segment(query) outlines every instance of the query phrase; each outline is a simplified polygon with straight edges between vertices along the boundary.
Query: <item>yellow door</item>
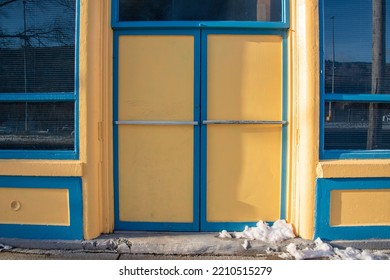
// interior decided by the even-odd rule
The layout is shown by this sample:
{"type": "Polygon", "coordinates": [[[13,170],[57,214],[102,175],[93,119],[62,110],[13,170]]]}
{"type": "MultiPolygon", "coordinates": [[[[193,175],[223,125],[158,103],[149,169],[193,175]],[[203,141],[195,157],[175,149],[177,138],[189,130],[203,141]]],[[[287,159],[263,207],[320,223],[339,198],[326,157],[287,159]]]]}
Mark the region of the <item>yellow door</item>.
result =
{"type": "Polygon", "coordinates": [[[282,159],[283,113],[283,37],[278,35],[236,34],[211,34],[203,34],[202,40],[207,42],[203,51],[207,53],[207,85],[204,89],[202,108],[208,107],[202,113],[203,126],[202,133],[207,150],[204,162],[203,186],[204,194],[202,198],[205,201],[202,228],[206,230],[216,230],[220,228],[242,228],[243,223],[263,221],[275,221],[281,217],[282,159]]]}
{"type": "Polygon", "coordinates": [[[220,34],[206,30],[171,32],[166,31],[144,32],[127,31],[116,35],[117,62],[115,111],[116,165],[116,195],[115,229],[147,230],[208,231],[242,229],[244,225],[261,221],[275,221],[283,216],[282,189],[283,144],[285,140],[284,79],[285,66],[283,66],[284,40],[282,35],[267,35],[254,32],[250,34],[240,32],[220,34]]]}
{"type": "Polygon", "coordinates": [[[194,191],[194,159],[195,150],[194,139],[198,125],[194,118],[194,82],[195,76],[194,53],[195,35],[191,34],[174,35],[166,34],[126,34],[118,36],[116,41],[118,50],[117,111],[116,131],[117,135],[117,194],[116,229],[189,230],[198,230],[198,221],[193,218],[199,207],[193,202],[198,199],[194,191]]]}

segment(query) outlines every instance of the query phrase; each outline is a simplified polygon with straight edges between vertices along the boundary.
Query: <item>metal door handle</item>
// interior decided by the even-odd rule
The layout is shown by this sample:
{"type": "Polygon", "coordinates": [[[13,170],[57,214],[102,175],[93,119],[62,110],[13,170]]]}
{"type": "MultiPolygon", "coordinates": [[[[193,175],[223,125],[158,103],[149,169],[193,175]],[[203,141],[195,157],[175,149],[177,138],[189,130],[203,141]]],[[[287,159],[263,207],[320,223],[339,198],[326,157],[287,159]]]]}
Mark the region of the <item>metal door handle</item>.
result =
{"type": "Polygon", "coordinates": [[[262,125],[271,124],[283,125],[287,124],[287,121],[281,121],[263,120],[205,120],[201,123],[206,124],[264,124],[262,125]]]}
{"type": "Polygon", "coordinates": [[[198,125],[198,122],[196,121],[125,121],[127,120],[122,121],[118,120],[120,121],[115,121],[115,124],[118,125],[198,125]]]}

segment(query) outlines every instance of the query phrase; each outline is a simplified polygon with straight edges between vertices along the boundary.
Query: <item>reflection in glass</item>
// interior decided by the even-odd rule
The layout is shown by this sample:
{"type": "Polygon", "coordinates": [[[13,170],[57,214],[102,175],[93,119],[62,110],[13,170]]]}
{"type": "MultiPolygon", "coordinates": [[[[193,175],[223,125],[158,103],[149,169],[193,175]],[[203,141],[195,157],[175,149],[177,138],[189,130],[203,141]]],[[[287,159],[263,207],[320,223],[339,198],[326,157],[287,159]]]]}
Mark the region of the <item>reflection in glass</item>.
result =
{"type": "Polygon", "coordinates": [[[0,10],[0,82],[0,93],[38,93],[61,92],[74,92],[75,20],[75,0],[47,0],[43,1],[29,0],[15,0],[13,1],[1,1],[0,10]]]}
{"type": "Polygon", "coordinates": [[[119,0],[119,20],[122,21],[282,21],[281,4],[282,0],[119,0]]]}
{"type": "MultiPolygon", "coordinates": [[[[332,120],[325,122],[324,130],[325,146],[325,150],[368,150],[367,145],[367,136],[369,125],[369,109],[370,105],[375,104],[378,114],[377,127],[375,131],[376,144],[370,149],[390,149],[390,103],[370,103],[346,102],[332,102],[333,114],[332,120]]],[[[325,108],[327,112],[330,102],[327,102],[325,108]]]]}
{"type": "Polygon", "coordinates": [[[74,150],[75,131],[74,124],[74,102],[2,102],[0,105],[0,149],[11,150],[74,150]]]}
{"type": "MultiPolygon", "coordinates": [[[[390,54],[384,47],[383,59],[385,63],[381,79],[382,84],[380,89],[375,89],[375,84],[373,85],[372,71],[374,54],[373,41],[373,33],[379,33],[373,30],[379,28],[373,25],[373,1],[369,0],[341,1],[339,0],[324,0],[324,16],[323,20],[324,28],[325,82],[325,93],[349,93],[353,94],[360,93],[381,93],[390,94],[390,66],[389,64],[390,54]]],[[[380,16],[384,24],[384,27],[382,36],[384,45],[390,46],[390,20],[386,20],[386,18],[390,19],[390,5],[385,5],[383,12],[380,16]]],[[[379,78],[373,80],[378,82],[379,78]]]]}

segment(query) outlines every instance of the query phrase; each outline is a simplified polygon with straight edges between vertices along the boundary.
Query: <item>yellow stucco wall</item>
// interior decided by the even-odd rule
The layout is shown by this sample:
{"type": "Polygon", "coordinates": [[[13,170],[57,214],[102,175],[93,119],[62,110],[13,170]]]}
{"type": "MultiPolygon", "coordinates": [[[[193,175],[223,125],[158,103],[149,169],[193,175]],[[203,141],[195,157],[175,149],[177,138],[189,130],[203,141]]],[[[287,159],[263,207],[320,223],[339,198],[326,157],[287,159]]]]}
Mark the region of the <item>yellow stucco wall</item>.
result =
{"type": "Polygon", "coordinates": [[[80,159],[85,165],[84,172],[82,177],[83,191],[84,237],[88,239],[98,236],[101,232],[110,232],[113,228],[113,187],[112,170],[113,166],[112,153],[112,48],[112,32],[110,24],[110,0],[81,0],[80,37],[80,92],[80,159]]]}
{"type": "Polygon", "coordinates": [[[318,143],[319,127],[318,123],[319,117],[319,41],[318,2],[309,0],[291,0],[290,58],[291,66],[290,81],[291,99],[290,110],[291,123],[290,130],[291,139],[290,146],[291,151],[290,164],[290,183],[288,187],[289,208],[288,219],[293,225],[297,234],[305,238],[312,238],[314,233],[314,203],[316,172],[315,168],[318,162],[319,147],[318,143]]]}

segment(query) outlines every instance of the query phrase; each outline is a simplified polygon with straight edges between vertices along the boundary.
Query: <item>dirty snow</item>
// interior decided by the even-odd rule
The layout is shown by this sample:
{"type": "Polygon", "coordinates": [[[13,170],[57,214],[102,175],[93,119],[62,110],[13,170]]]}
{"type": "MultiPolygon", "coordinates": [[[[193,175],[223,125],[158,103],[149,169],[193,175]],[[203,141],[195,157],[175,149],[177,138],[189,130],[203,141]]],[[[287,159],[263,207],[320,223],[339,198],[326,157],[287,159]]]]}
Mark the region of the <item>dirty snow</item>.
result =
{"type": "Polygon", "coordinates": [[[331,257],[335,254],[334,253],[333,247],[328,244],[323,242],[321,239],[317,238],[314,243],[315,243],[315,247],[313,248],[309,248],[307,247],[301,250],[297,249],[297,247],[294,243],[290,243],[286,248],[287,252],[297,260],[308,259],[323,258],[327,257],[331,257]]]}
{"type": "MultiPolygon", "coordinates": [[[[336,260],[385,260],[390,259],[390,252],[384,253],[386,252],[367,250],[361,250],[349,247],[344,249],[333,248],[330,244],[323,242],[319,237],[313,242],[315,243],[300,249],[295,243],[292,242],[286,246],[286,252],[281,252],[278,257],[285,259],[295,259],[299,260],[310,259],[317,259],[322,258],[336,260]]],[[[274,244],[287,240],[296,238],[291,225],[284,220],[278,220],[271,226],[262,221],[258,222],[255,227],[250,227],[246,226],[243,232],[238,232],[230,233],[224,230],[219,233],[219,238],[227,238],[246,239],[242,245],[246,250],[250,248],[250,244],[248,240],[257,240],[274,244]]]]}
{"type": "Polygon", "coordinates": [[[250,227],[246,226],[243,232],[236,232],[232,234],[228,233],[225,229],[219,235],[220,238],[231,238],[255,240],[260,240],[266,242],[274,243],[281,242],[285,240],[290,239],[295,237],[293,230],[292,225],[285,222],[285,220],[277,220],[271,227],[266,223],[260,220],[256,225],[256,227],[250,227]]]}
{"type": "Polygon", "coordinates": [[[0,252],[3,250],[8,250],[12,248],[11,246],[5,245],[0,243],[0,252]]]}
{"type": "Polygon", "coordinates": [[[390,255],[383,252],[378,251],[366,250],[360,250],[355,248],[349,247],[342,249],[334,248],[330,245],[317,238],[315,241],[315,247],[311,248],[307,247],[301,250],[297,249],[296,245],[292,243],[289,244],[286,249],[289,254],[284,253],[278,256],[285,259],[290,259],[293,257],[298,260],[324,258],[334,260],[386,260],[390,259],[390,255]]]}
{"type": "Polygon", "coordinates": [[[246,250],[248,250],[250,248],[250,244],[248,240],[245,240],[243,244],[242,243],[242,247],[246,250]]]}

